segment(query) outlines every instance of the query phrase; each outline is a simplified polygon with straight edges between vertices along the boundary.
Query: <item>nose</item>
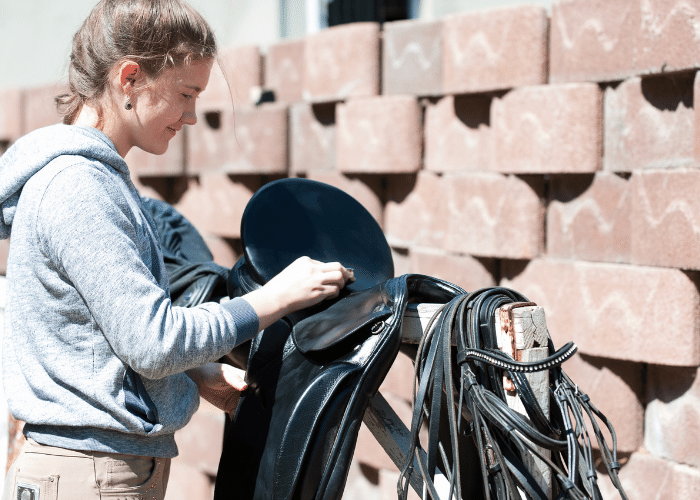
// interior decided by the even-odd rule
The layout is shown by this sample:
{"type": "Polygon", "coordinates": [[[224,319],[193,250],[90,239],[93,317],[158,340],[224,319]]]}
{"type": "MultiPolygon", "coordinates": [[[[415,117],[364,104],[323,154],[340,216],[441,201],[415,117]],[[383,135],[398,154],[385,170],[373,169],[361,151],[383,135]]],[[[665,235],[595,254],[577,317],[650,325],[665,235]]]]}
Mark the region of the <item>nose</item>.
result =
{"type": "Polygon", "coordinates": [[[187,111],[182,114],[182,115],[180,119],[181,122],[188,125],[195,125],[197,122],[197,117],[195,112],[187,111]]]}

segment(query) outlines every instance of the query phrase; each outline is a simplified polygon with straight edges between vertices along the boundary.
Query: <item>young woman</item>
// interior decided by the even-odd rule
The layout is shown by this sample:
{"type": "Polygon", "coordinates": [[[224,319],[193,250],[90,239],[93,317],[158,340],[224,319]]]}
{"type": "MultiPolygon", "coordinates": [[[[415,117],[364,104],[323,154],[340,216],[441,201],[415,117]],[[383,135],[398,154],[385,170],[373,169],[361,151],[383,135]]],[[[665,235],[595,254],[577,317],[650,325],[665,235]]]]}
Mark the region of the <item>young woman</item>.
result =
{"type": "Polygon", "coordinates": [[[220,391],[224,401],[231,391],[246,387],[239,370],[212,362],[288,313],[337,295],[350,274],[340,263],[323,263],[300,258],[258,291],[222,304],[210,303],[193,308],[174,307],[170,302],[167,277],[153,222],[143,209],[123,158],[133,146],[160,155],[184,125],[196,123],[195,104],[197,96],[206,88],[217,51],[212,31],[199,14],[181,0],[101,0],[74,37],[69,74],[70,93],[56,99],[65,112],[64,123],[38,130],[17,141],[0,159],[0,238],[12,237],[7,267],[7,302],[3,349],[3,380],[10,410],[25,426],[26,443],[7,477],[4,499],[164,498],[171,458],[177,454],[173,433],[186,424],[198,406],[198,391],[220,391]]]}

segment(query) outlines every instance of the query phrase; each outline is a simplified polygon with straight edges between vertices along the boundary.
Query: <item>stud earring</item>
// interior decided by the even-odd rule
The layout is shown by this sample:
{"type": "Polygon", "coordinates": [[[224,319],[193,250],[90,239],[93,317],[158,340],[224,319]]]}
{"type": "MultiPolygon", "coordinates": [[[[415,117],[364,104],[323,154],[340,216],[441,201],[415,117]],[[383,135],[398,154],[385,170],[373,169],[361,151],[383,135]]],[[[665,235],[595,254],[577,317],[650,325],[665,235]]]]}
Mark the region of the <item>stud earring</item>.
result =
{"type": "Polygon", "coordinates": [[[132,108],[133,107],[131,102],[130,101],[129,97],[127,97],[124,107],[127,110],[131,110],[132,108]]]}

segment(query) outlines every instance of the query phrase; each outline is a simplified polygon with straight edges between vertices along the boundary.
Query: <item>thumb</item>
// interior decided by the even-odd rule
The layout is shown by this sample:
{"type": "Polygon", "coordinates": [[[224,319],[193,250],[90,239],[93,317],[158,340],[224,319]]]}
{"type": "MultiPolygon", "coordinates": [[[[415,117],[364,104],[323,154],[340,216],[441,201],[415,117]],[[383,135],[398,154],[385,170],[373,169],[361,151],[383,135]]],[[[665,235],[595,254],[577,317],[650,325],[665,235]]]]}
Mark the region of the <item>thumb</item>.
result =
{"type": "Polygon", "coordinates": [[[248,386],[245,380],[245,371],[239,369],[229,365],[223,363],[222,368],[224,380],[232,387],[239,391],[245,390],[248,386]]]}

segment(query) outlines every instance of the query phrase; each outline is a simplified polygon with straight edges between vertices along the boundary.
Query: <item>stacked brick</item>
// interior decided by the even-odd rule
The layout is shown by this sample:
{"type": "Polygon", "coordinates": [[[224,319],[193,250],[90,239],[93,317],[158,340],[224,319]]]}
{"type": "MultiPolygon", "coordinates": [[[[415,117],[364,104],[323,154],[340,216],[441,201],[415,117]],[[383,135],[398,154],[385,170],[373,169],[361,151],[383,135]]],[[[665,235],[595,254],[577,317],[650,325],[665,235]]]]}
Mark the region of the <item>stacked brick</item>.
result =
{"type": "MultiPolygon", "coordinates": [[[[614,424],[621,453],[621,477],[630,498],[696,498],[700,489],[700,389],[698,371],[700,364],[700,114],[694,100],[700,93],[700,37],[696,36],[700,5],[683,0],[567,0],[555,4],[550,13],[541,7],[521,6],[456,14],[437,20],[355,24],[330,28],[298,40],[281,42],[266,49],[239,47],[225,51],[200,102],[199,122],[173,144],[166,156],[153,158],[134,152],[128,158],[135,182],[145,194],[169,200],[202,231],[220,264],[232,266],[240,252],[239,219],[250,196],[268,181],[287,176],[302,176],[335,185],[359,199],[381,224],[393,250],[397,274],[416,271],[452,281],[469,290],[496,285],[514,288],[544,307],[555,346],[574,340],[581,354],[563,367],[614,424]]],[[[345,496],[393,499],[398,469],[363,427],[345,496]]],[[[0,144],[8,145],[22,133],[52,120],[41,91],[4,92],[0,98],[0,144]]],[[[191,473],[206,492],[215,471],[209,459],[190,449],[194,439],[218,443],[222,422],[206,427],[196,421],[179,434],[184,447],[178,482],[191,473]]],[[[381,390],[400,416],[410,418],[412,363],[401,354],[381,390]]],[[[606,498],[617,498],[610,484],[603,481],[606,498]]]]}

